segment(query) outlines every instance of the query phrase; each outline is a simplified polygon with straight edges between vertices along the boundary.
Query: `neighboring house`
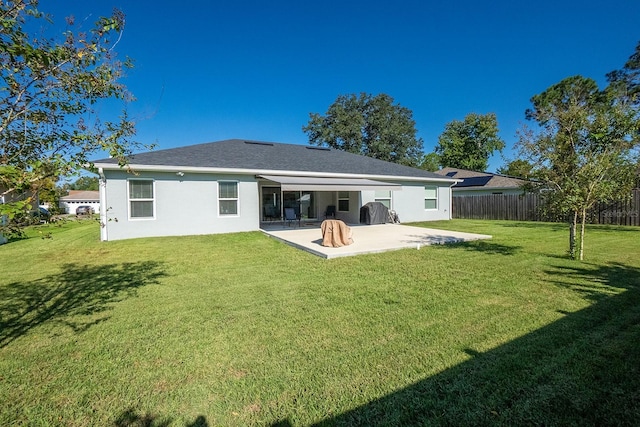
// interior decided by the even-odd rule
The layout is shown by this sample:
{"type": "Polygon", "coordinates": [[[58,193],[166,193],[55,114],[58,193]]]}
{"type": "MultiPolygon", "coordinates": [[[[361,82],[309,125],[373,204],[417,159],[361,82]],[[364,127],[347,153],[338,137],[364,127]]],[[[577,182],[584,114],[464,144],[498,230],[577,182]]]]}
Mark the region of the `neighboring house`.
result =
{"type": "Polygon", "coordinates": [[[336,217],[352,224],[359,222],[360,209],[366,202],[379,201],[396,211],[403,222],[451,219],[451,187],[457,180],[422,170],[328,148],[234,139],[137,154],[130,158],[131,172],[118,166],[115,159],[99,159],[93,163],[100,173],[100,196],[101,240],[110,240],[156,236],[209,234],[259,230],[261,224],[282,219],[285,208],[293,208],[303,221],[323,221],[328,206],[336,206],[336,217]]]}
{"type": "Polygon", "coordinates": [[[60,198],[59,205],[60,211],[71,214],[75,214],[78,206],[91,206],[97,214],[100,210],[100,195],[99,191],[81,190],[69,190],[69,195],[60,198]]]}
{"type": "Polygon", "coordinates": [[[26,200],[31,197],[31,205],[37,208],[39,201],[38,194],[30,190],[24,191],[19,193],[14,191],[8,192],[6,187],[0,187],[0,204],[16,202],[26,200]]]}
{"type": "Polygon", "coordinates": [[[523,194],[524,190],[520,187],[528,181],[523,179],[485,172],[478,172],[462,169],[447,167],[435,172],[439,175],[455,179],[462,180],[452,187],[453,197],[462,196],[470,196],[492,194],[523,194]]]}

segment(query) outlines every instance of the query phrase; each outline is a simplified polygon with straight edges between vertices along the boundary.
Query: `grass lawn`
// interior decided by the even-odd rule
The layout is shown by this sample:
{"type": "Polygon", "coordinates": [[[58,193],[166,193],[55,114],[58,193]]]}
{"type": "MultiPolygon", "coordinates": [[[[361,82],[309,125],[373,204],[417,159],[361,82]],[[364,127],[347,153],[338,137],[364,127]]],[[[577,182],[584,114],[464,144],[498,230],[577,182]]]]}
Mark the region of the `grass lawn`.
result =
{"type": "Polygon", "coordinates": [[[98,224],[90,220],[32,229],[30,238],[0,246],[0,425],[128,426],[481,425],[635,425],[640,419],[640,228],[588,227],[585,263],[565,259],[569,231],[564,225],[552,224],[454,220],[420,225],[494,235],[493,240],[325,260],[256,233],[100,242],[98,224]],[[52,239],[39,239],[39,231],[52,234],[52,239]]]}

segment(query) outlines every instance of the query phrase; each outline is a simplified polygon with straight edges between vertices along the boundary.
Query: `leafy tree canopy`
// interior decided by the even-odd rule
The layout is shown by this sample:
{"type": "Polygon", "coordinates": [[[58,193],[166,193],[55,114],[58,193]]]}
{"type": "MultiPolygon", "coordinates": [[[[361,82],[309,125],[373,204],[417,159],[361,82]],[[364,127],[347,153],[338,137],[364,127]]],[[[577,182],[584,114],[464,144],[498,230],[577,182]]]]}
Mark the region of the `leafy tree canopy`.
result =
{"type": "Polygon", "coordinates": [[[607,79],[611,86],[617,90],[623,100],[636,106],[640,106],[640,42],[637,43],[634,53],[629,58],[622,69],[613,71],[607,74],[607,79]]]}
{"type": "Polygon", "coordinates": [[[99,184],[98,177],[92,176],[81,176],[73,182],[69,184],[65,184],[62,188],[66,190],[84,190],[95,191],[99,190],[99,184]]]}
{"type": "Polygon", "coordinates": [[[310,112],[310,121],[302,129],[308,135],[310,144],[329,147],[396,163],[412,166],[418,166],[422,159],[422,139],[416,137],[415,122],[409,109],[394,103],[393,98],[385,94],[373,95],[362,93],[358,95],[340,95],[324,115],[310,112]]]}
{"type": "Polygon", "coordinates": [[[420,162],[419,168],[432,172],[436,171],[440,169],[440,158],[438,154],[434,152],[430,152],[432,153],[425,154],[422,159],[421,164],[420,162]]]}
{"type": "MultiPolygon", "coordinates": [[[[533,165],[533,172],[543,184],[545,199],[556,211],[570,215],[569,253],[574,258],[576,251],[576,224],[580,217],[582,223],[579,256],[583,260],[584,248],[584,228],[587,212],[597,201],[607,202],[628,194],[634,182],[636,155],[640,126],[638,111],[637,93],[633,96],[631,80],[615,79],[602,91],[594,80],[580,76],[574,76],[565,79],[532,98],[532,107],[526,111],[526,118],[537,123],[537,131],[526,128],[520,132],[519,146],[521,156],[533,165]]],[[[610,76],[627,76],[631,72],[626,67],[610,76]]]]}
{"type": "Polygon", "coordinates": [[[66,18],[65,30],[58,33],[51,17],[39,11],[37,0],[13,0],[0,3],[0,120],[0,196],[11,202],[0,205],[0,215],[6,215],[10,218],[30,203],[32,195],[49,180],[75,173],[88,163],[90,155],[103,150],[124,165],[128,155],[138,148],[150,148],[134,142],[135,128],[125,110],[117,117],[99,119],[98,110],[104,100],[118,100],[125,105],[134,98],[119,81],[125,69],[131,67],[130,60],[120,61],[114,50],[124,28],[124,15],[116,9],[111,17],[101,17],[90,29],[78,28],[73,18],[66,18]],[[59,36],[48,37],[56,32],[59,36]]]}
{"type": "Polygon", "coordinates": [[[533,165],[529,161],[521,159],[516,159],[509,162],[504,166],[498,168],[497,172],[500,174],[515,177],[528,179],[533,177],[533,165]]]}
{"type": "Polygon", "coordinates": [[[440,165],[444,167],[451,167],[479,171],[485,171],[488,167],[488,158],[496,151],[501,152],[505,145],[504,141],[498,136],[498,125],[495,113],[482,114],[470,113],[465,117],[463,121],[455,120],[446,124],[444,132],[440,135],[435,151],[440,156],[440,165]]]}

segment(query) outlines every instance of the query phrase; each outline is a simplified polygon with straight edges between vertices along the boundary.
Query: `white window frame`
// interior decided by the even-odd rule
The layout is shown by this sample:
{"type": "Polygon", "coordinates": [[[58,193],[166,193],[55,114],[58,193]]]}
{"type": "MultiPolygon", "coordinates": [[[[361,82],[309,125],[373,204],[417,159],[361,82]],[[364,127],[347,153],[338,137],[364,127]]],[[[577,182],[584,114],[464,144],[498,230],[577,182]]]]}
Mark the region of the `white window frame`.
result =
{"type": "Polygon", "coordinates": [[[387,201],[388,199],[388,209],[391,210],[393,209],[393,191],[389,190],[375,190],[374,193],[374,201],[377,202],[387,201]],[[378,196],[376,193],[380,192],[378,191],[383,191],[388,192],[388,198],[387,196],[383,197],[378,196]]]}
{"type": "Polygon", "coordinates": [[[337,211],[340,212],[349,212],[350,210],[350,192],[346,191],[338,191],[337,194],[337,211]],[[341,201],[345,201],[346,200],[347,202],[347,210],[345,210],[341,209],[340,204],[341,201]],[[345,193],[348,195],[345,197],[341,196],[341,193],[345,193]]]}
{"type": "Polygon", "coordinates": [[[240,215],[240,188],[239,181],[229,180],[219,180],[217,187],[217,208],[218,217],[222,218],[239,217],[240,215]],[[220,193],[221,183],[234,183],[236,186],[236,198],[224,198],[220,197],[220,193]],[[220,201],[236,201],[236,214],[225,214],[221,213],[221,208],[220,201]]]}
{"type": "Polygon", "coordinates": [[[156,220],[156,197],[155,180],[150,178],[132,178],[127,180],[127,201],[128,219],[133,221],[156,220]],[[153,197],[149,198],[140,198],[132,199],[130,192],[130,181],[144,181],[151,182],[152,188],[152,193],[153,197]],[[131,202],[148,202],[150,201],[153,203],[152,208],[153,212],[151,217],[133,217],[132,215],[131,202]]]}
{"type": "Polygon", "coordinates": [[[438,202],[439,188],[438,186],[430,185],[425,185],[424,188],[424,203],[423,201],[424,210],[432,211],[434,210],[438,210],[438,202]],[[426,201],[429,200],[435,200],[435,207],[433,208],[427,208],[426,205],[426,201]],[[432,190],[435,189],[435,198],[433,197],[427,197],[427,190],[432,190]]]}

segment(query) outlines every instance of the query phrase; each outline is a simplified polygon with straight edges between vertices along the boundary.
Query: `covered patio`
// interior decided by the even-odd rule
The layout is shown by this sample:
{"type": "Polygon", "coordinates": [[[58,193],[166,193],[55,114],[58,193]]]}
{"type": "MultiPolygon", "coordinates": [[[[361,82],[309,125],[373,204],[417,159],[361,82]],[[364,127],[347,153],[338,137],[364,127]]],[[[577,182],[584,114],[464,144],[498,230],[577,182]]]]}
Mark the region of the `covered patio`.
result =
{"type": "Polygon", "coordinates": [[[355,225],[348,225],[352,228],[354,244],[335,248],[322,246],[322,236],[319,223],[295,228],[278,225],[262,228],[263,232],[290,245],[327,259],[404,249],[410,248],[419,249],[424,246],[439,244],[453,243],[485,239],[491,239],[490,235],[475,234],[395,224],[355,225]]]}
{"type": "Polygon", "coordinates": [[[267,223],[282,221],[285,216],[285,208],[291,208],[297,217],[304,222],[315,222],[326,217],[328,208],[333,207],[333,217],[336,217],[336,208],[341,219],[348,221],[357,220],[358,213],[355,206],[361,202],[360,195],[362,191],[385,191],[389,196],[389,205],[391,198],[391,191],[402,191],[402,185],[370,179],[354,178],[262,175],[256,175],[260,180],[261,226],[271,226],[267,223]]]}

